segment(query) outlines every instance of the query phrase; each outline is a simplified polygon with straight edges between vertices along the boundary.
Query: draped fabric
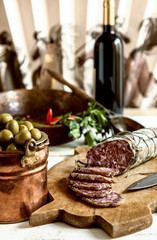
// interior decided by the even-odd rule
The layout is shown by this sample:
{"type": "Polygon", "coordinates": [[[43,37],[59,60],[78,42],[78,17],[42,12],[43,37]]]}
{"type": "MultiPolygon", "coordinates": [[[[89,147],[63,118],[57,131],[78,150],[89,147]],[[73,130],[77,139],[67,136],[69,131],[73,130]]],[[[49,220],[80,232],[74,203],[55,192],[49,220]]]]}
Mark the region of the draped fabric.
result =
{"type": "MultiPolygon", "coordinates": [[[[0,87],[1,91],[22,87],[29,89],[38,87],[43,88],[57,88],[69,91],[68,87],[61,85],[53,79],[42,78],[41,73],[42,66],[47,66],[59,73],[69,82],[85,90],[91,97],[93,93],[93,51],[95,40],[102,30],[103,10],[103,0],[0,0],[0,78],[1,82],[0,87]],[[7,67],[12,71],[6,72],[7,67]]],[[[157,14],[157,0],[115,0],[116,8],[116,29],[123,39],[124,47],[124,64],[125,68],[124,79],[124,95],[125,107],[137,107],[144,108],[157,106],[157,14]]]]}

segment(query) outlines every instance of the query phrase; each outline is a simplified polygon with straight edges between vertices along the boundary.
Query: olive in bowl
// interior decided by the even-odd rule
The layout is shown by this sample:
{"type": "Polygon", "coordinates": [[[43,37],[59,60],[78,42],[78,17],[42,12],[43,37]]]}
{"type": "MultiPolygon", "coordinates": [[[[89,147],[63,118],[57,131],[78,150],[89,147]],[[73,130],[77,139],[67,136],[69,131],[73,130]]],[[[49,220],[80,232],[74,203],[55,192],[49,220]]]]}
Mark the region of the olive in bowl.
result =
{"type": "Polygon", "coordinates": [[[18,121],[13,118],[10,114],[6,113],[2,113],[1,115],[0,113],[0,141],[1,151],[5,150],[6,151],[13,151],[24,150],[24,147],[27,141],[32,138],[33,139],[36,141],[40,140],[42,136],[41,131],[33,126],[33,124],[29,121],[24,121],[19,123],[18,121]]]}

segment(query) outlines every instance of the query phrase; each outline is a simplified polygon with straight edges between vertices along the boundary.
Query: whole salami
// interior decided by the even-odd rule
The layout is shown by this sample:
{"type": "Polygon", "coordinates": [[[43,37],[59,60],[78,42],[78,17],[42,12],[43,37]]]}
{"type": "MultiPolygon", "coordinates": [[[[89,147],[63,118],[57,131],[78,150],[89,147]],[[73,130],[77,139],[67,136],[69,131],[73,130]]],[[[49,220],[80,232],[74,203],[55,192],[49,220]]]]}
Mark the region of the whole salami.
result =
{"type": "Polygon", "coordinates": [[[157,156],[157,128],[145,128],[132,132],[124,132],[111,137],[106,139],[106,140],[94,147],[93,147],[88,151],[86,156],[89,166],[97,166],[109,168],[118,169],[120,174],[121,174],[130,169],[140,164],[145,162],[154,157],[157,156]]]}

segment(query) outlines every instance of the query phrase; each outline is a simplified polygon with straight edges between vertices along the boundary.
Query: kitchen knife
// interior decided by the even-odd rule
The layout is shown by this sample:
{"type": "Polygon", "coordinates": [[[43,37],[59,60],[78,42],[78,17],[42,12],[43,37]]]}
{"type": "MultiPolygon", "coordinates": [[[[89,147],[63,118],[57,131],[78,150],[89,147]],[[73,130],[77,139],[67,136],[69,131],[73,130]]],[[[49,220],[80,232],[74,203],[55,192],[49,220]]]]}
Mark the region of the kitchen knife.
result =
{"type": "Polygon", "coordinates": [[[147,188],[157,185],[157,172],[155,173],[154,173],[137,181],[130,185],[127,189],[128,190],[138,190],[147,188]]]}

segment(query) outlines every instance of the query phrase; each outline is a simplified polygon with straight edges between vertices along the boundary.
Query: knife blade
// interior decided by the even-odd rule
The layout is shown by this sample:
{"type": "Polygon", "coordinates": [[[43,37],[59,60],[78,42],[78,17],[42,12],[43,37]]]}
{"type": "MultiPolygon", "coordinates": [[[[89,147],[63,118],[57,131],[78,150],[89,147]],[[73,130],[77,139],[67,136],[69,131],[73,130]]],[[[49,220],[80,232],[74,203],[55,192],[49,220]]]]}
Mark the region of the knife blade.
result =
{"type": "Polygon", "coordinates": [[[155,173],[154,173],[137,181],[131,184],[127,189],[128,190],[138,190],[147,188],[157,185],[157,172],[155,173]]]}

